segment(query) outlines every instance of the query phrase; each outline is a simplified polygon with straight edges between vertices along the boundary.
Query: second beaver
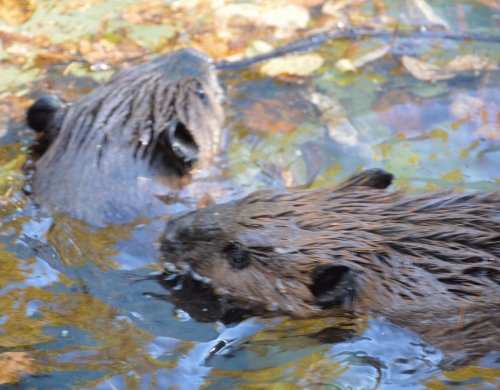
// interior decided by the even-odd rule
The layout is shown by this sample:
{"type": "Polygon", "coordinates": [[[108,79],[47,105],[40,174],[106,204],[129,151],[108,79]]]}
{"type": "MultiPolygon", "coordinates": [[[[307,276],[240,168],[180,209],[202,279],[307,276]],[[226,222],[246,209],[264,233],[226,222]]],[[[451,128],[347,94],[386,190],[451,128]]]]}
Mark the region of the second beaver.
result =
{"type": "Polygon", "coordinates": [[[169,220],[162,241],[161,249],[167,268],[190,273],[210,283],[216,291],[236,301],[240,306],[258,313],[273,312],[302,317],[331,314],[346,310],[384,316],[399,324],[408,326],[439,346],[449,343],[450,328],[458,335],[468,355],[499,349],[500,269],[500,193],[475,193],[455,194],[448,191],[407,196],[401,192],[383,191],[393,181],[390,173],[375,169],[358,174],[333,189],[274,191],[260,191],[240,200],[210,207],[169,220]],[[483,350],[476,341],[478,337],[484,337],[483,350]],[[468,334],[475,334],[475,339],[468,343],[468,334]],[[467,334],[457,331],[460,326],[467,334]]]}
{"type": "Polygon", "coordinates": [[[207,55],[191,49],[183,49],[119,72],[107,83],[70,105],[63,104],[56,96],[42,96],[28,109],[27,124],[42,135],[48,147],[36,164],[32,182],[34,196],[37,202],[97,226],[130,220],[140,215],[162,214],[162,198],[170,196],[170,191],[183,183],[176,179],[188,174],[193,167],[206,168],[220,152],[224,116],[221,101],[222,93],[212,61],[207,55]]]}

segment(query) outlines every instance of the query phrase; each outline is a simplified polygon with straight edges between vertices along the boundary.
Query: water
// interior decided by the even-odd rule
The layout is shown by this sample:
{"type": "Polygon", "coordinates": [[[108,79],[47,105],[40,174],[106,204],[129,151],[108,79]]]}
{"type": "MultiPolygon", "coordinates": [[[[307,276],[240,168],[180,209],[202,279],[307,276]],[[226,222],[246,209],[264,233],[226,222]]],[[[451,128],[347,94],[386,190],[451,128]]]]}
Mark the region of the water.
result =
{"type": "MultiPolygon", "coordinates": [[[[172,38],[177,30],[189,27],[191,43],[205,42],[205,51],[215,52],[220,38],[206,39],[202,31],[216,12],[207,5],[198,5],[200,26],[193,25],[190,10],[176,11],[177,24],[173,23],[166,2],[148,8],[151,15],[138,10],[140,2],[93,1],[85,4],[75,1],[44,1],[18,9],[12,4],[0,30],[12,35],[2,35],[0,91],[0,262],[0,352],[26,351],[36,360],[36,374],[23,376],[19,388],[212,388],[310,388],[345,389],[498,388],[498,354],[492,354],[476,364],[445,373],[438,367],[443,354],[425,343],[417,335],[382,318],[333,318],[298,320],[286,317],[242,319],[237,309],[215,300],[195,282],[161,279],[156,240],[166,219],[148,220],[97,230],[70,218],[35,207],[23,190],[29,187],[22,169],[32,137],[21,121],[32,91],[50,88],[70,100],[87,93],[119,63],[135,55],[171,49],[179,42],[172,38]],[[92,64],[110,64],[91,68],[79,56],[92,64]],[[70,51],[79,47],[78,56],[70,51]]],[[[264,77],[257,68],[220,74],[227,93],[227,126],[231,132],[225,175],[235,180],[243,193],[261,188],[303,185],[322,186],[334,183],[362,167],[382,167],[396,174],[396,186],[418,191],[447,187],[499,191],[499,99],[498,70],[433,83],[416,80],[401,67],[400,54],[446,58],[472,53],[499,61],[497,46],[468,42],[447,42],[440,44],[400,41],[392,54],[364,66],[357,73],[342,73],[335,65],[338,58],[351,56],[353,49],[348,42],[327,43],[317,51],[326,61],[314,76],[286,81],[264,77]]],[[[466,25],[473,32],[495,33],[499,18],[486,7],[468,2],[432,2],[438,12],[455,30],[466,25]]],[[[382,42],[372,40],[356,43],[357,52],[370,51],[382,42]]],[[[403,14],[398,2],[388,2],[388,14],[398,18],[403,14]]],[[[264,39],[257,30],[246,39],[264,39]]],[[[185,209],[186,205],[172,205],[173,210],[185,209]]]]}

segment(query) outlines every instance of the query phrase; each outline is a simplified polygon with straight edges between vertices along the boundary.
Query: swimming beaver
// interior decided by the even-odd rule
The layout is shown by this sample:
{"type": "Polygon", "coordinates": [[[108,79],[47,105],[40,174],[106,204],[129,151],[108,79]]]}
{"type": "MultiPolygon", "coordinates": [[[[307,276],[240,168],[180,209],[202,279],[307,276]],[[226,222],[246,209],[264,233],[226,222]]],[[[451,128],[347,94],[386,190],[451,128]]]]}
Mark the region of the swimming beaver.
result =
{"type": "Polygon", "coordinates": [[[140,214],[161,214],[161,197],[178,184],[175,179],[187,174],[194,165],[200,168],[206,168],[219,152],[223,122],[222,93],[211,59],[202,53],[189,49],[183,49],[119,72],[107,83],[70,105],[66,105],[55,96],[42,96],[27,111],[27,123],[36,131],[41,133],[50,146],[36,163],[32,192],[38,202],[98,226],[110,222],[130,220],[140,214]]]}
{"type": "Polygon", "coordinates": [[[268,312],[285,313],[299,317],[326,315],[347,311],[385,316],[394,322],[409,327],[449,353],[458,352],[452,359],[459,361],[494,350],[499,350],[500,306],[500,193],[471,193],[457,194],[445,191],[413,195],[382,190],[391,184],[392,174],[375,169],[363,172],[332,189],[327,188],[308,190],[260,191],[239,200],[188,213],[169,220],[162,238],[161,252],[168,270],[188,272],[211,284],[217,292],[258,313],[268,312]]]}

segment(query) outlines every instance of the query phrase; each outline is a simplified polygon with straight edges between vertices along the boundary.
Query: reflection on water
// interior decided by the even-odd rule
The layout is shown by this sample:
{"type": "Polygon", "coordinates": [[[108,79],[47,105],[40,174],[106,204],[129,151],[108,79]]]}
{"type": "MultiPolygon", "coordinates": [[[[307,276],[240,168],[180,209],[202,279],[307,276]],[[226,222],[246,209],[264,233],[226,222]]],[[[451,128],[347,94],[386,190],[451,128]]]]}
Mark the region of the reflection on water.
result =
{"type": "MultiPolygon", "coordinates": [[[[26,378],[25,387],[69,388],[73,386],[98,389],[134,387],[147,388],[163,388],[168,384],[180,389],[191,389],[203,386],[210,388],[241,388],[274,385],[278,386],[350,388],[423,388],[422,381],[447,381],[461,383],[466,379],[446,379],[437,366],[443,354],[424,343],[418,336],[383,319],[359,318],[334,318],[307,320],[295,320],[284,317],[265,319],[252,318],[226,325],[220,319],[233,308],[217,308],[209,298],[204,301],[195,295],[196,310],[188,304],[195,291],[187,282],[166,281],[167,290],[158,282],[156,265],[140,266],[141,254],[127,252],[132,246],[120,247],[119,242],[133,242],[134,228],[122,227],[96,232],[89,230],[83,235],[81,223],[40,216],[29,205],[20,211],[11,211],[18,216],[2,226],[1,241],[2,247],[1,324],[0,343],[4,350],[28,350],[35,357],[40,375],[26,378]]],[[[475,384],[482,388],[494,388],[496,370],[484,368],[474,372],[475,384]]],[[[484,364],[494,367],[493,360],[484,364]]],[[[230,321],[238,317],[225,316],[230,321]]]]}
{"type": "MultiPolygon", "coordinates": [[[[278,388],[385,389],[498,388],[500,373],[498,354],[491,354],[476,364],[447,372],[438,369],[443,353],[422,342],[422,338],[381,318],[330,318],[297,321],[286,317],[245,319],[245,313],[216,298],[195,281],[164,278],[157,262],[157,240],[166,219],[148,220],[96,230],[80,222],[36,208],[26,196],[23,169],[32,135],[25,131],[20,118],[27,101],[18,97],[28,93],[13,79],[23,83],[39,74],[16,63],[15,46],[7,56],[11,62],[0,85],[0,324],[0,352],[26,351],[36,360],[37,374],[25,376],[20,388],[180,388],[278,388]]],[[[342,73],[333,65],[339,56],[349,54],[345,41],[320,48],[326,64],[312,78],[293,83],[263,77],[254,69],[221,74],[228,94],[228,126],[232,131],[224,180],[233,180],[236,188],[228,188],[226,199],[258,188],[303,185],[322,186],[331,184],[362,167],[381,167],[392,171],[398,179],[396,185],[418,191],[446,187],[499,191],[500,96],[497,72],[432,83],[415,80],[402,70],[398,57],[387,56],[355,73],[342,73]]],[[[67,76],[54,69],[41,82],[72,99],[88,91],[94,82],[87,77],[67,76]]],[[[88,21],[79,24],[91,30],[103,13],[120,9],[138,2],[128,0],[122,4],[105,0],[89,2],[82,14],[88,21]]],[[[52,11],[47,0],[39,10],[29,1],[32,18],[25,26],[26,31],[54,29],[42,19],[52,11]]],[[[79,2],[60,2],[71,12],[60,19],[53,38],[56,43],[73,33],[71,7],[80,7],[79,2]]],[[[454,53],[486,53],[499,61],[498,52],[485,46],[446,42],[446,49],[454,53]]],[[[486,8],[474,8],[482,29],[496,29],[486,8]]],[[[111,15],[109,42],[122,39],[118,32],[126,22],[111,15]]],[[[439,49],[414,43],[396,49],[412,55],[439,49]]],[[[197,202],[194,195],[172,204],[172,213],[195,207],[197,202]]],[[[148,40],[157,36],[151,25],[143,31],[134,23],[131,34],[148,40]]],[[[438,2],[446,16],[453,10],[451,3],[438,2]]],[[[358,49],[370,48],[374,41],[356,43],[358,49]]],[[[225,189],[226,181],[210,183],[214,189],[225,189]]],[[[67,60],[64,53],[53,53],[56,62],[67,60]]],[[[399,2],[387,2],[393,7],[399,12],[399,2]]],[[[127,13],[127,24],[135,18],[127,13]]],[[[192,189],[195,194],[205,189],[192,189]]]]}

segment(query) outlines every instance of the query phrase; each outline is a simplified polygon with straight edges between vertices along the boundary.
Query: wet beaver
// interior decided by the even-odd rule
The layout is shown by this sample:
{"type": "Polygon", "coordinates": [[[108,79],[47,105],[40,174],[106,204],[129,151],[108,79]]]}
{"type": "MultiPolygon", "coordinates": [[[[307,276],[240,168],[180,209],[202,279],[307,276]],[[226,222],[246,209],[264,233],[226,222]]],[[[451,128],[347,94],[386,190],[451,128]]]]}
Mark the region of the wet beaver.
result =
{"type": "Polygon", "coordinates": [[[158,214],[162,212],[161,196],[167,196],[172,188],[181,184],[176,179],[190,172],[193,166],[205,169],[219,152],[223,122],[222,93],[211,59],[203,54],[192,49],[183,49],[119,72],[107,83],[70,105],[66,105],[54,96],[42,96],[27,111],[27,123],[36,131],[42,134],[49,146],[37,162],[32,184],[35,201],[96,225],[129,220],[141,214],[158,214]]]}
{"type": "Polygon", "coordinates": [[[445,191],[413,195],[382,190],[391,184],[392,174],[374,168],[356,175],[333,189],[274,191],[260,191],[239,200],[188,213],[169,220],[162,238],[161,250],[167,269],[189,273],[211,284],[217,292],[231,298],[243,308],[250,309],[257,313],[272,312],[301,317],[332,314],[346,311],[384,316],[419,333],[428,341],[450,353],[458,352],[453,358],[457,361],[500,348],[498,333],[500,326],[500,193],[471,193],[457,194],[445,191]]]}

